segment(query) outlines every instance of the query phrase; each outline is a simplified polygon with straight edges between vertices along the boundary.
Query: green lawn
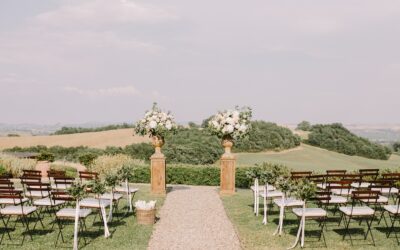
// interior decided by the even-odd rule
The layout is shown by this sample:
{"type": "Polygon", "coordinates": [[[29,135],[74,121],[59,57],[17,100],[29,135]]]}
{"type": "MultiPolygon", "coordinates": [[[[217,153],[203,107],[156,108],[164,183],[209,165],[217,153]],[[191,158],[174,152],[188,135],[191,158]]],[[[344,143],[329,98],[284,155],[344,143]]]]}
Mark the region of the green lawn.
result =
{"type": "MultiPolygon", "coordinates": [[[[137,225],[135,217],[131,214],[125,218],[123,215],[126,210],[124,210],[126,203],[121,201],[119,206],[121,213],[117,214],[113,221],[109,225],[109,229],[112,234],[111,238],[105,239],[102,223],[93,225],[94,214],[87,219],[88,233],[85,233],[88,238],[88,243],[84,248],[83,240],[80,241],[80,249],[147,249],[149,240],[152,234],[153,226],[149,226],[137,225]]],[[[21,223],[17,223],[17,227],[15,231],[11,232],[12,242],[5,235],[2,245],[0,245],[0,249],[55,249],[54,245],[58,231],[57,225],[51,230],[52,225],[50,223],[54,220],[47,215],[44,221],[45,230],[38,224],[33,236],[33,242],[27,237],[22,247],[19,245],[22,239],[21,233],[23,229],[21,223]]],[[[137,186],[141,189],[136,195],[134,200],[157,200],[157,208],[161,207],[164,201],[164,197],[155,197],[150,194],[149,185],[143,185],[141,184],[137,186]]],[[[73,222],[65,228],[63,232],[66,237],[66,243],[62,243],[60,238],[58,248],[72,249],[73,243],[73,222]]],[[[96,221],[99,222],[99,216],[96,221]]]]}
{"type": "Polygon", "coordinates": [[[341,169],[356,170],[362,168],[391,168],[400,167],[400,156],[395,154],[392,155],[390,159],[386,161],[382,160],[374,160],[356,156],[350,156],[307,145],[302,144],[300,148],[279,153],[237,153],[238,165],[253,165],[257,163],[266,162],[283,164],[295,170],[314,170],[323,172],[327,169],[341,169]]]}
{"type": "MultiPolygon", "coordinates": [[[[252,208],[253,196],[251,190],[239,189],[236,195],[223,197],[222,198],[223,203],[228,216],[234,225],[238,234],[244,249],[285,249],[291,246],[294,242],[297,231],[298,221],[294,215],[288,209],[286,218],[284,222],[284,233],[282,237],[272,235],[277,226],[278,220],[278,210],[275,206],[270,214],[268,226],[262,225],[262,209],[260,209],[260,216],[256,217],[253,213],[253,206],[252,208]]],[[[306,221],[306,230],[305,249],[336,249],[340,250],[349,249],[400,249],[393,234],[390,239],[386,239],[384,221],[379,227],[375,221],[373,227],[373,233],[376,243],[376,247],[372,247],[372,242],[369,237],[367,241],[364,241],[361,234],[358,234],[353,231],[354,246],[351,246],[349,238],[342,242],[343,226],[339,227],[336,218],[338,214],[334,217],[330,214],[331,220],[327,223],[328,229],[325,235],[328,248],[325,248],[323,241],[318,241],[314,234],[318,228],[313,221],[306,221]]],[[[366,228],[365,222],[360,226],[355,222],[350,225],[355,228],[361,228],[363,233],[366,228]]],[[[299,245],[296,249],[300,249],[299,245]]]]}

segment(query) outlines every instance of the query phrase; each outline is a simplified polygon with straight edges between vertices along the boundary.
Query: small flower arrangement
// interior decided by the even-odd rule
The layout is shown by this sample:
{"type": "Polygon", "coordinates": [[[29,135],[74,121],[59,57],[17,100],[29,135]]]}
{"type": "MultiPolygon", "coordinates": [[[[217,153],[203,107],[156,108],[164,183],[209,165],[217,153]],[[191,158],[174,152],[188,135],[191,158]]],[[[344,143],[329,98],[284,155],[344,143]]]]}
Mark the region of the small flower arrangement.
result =
{"type": "Polygon", "coordinates": [[[151,137],[157,136],[158,137],[163,137],[171,132],[175,132],[177,128],[177,124],[175,122],[173,117],[170,112],[162,112],[160,108],[158,108],[157,103],[154,103],[152,108],[150,111],[146,112],[144,118],[138,121],[134,126],[136,134],[143,135],[141,136],[148,135],[151,137]]]}
{"type": "Polygon", "coordinates": [[[311,198],[315,197],[317,191],[317,187],[315,183],[307,179],[302,179],[297,182],[295,187],[294,189],[294,193],[296,197],[304,201],[306,200],[310,200],[311,198]]]}
{"type": "Polygon", "coordinates": [[[145,210],[151,210],[155,209],[156,203],[156,201],[152,201],[148,202],[141,200],[137,200],[139,201],[135,202],[135,207],[136,209],[145,210]]]}
{"type": "Polygon", "coordinates": [[[285,194],[289,193],[289,192],[293,191],[294,187],[293,188],[293,183],[290,178],[282,176],[281,176],[276,179],[276,181],[275,186],[282,192],[285,194]]]}
{"type": "Polygon", "coordinates": [[[223,139],[230,139],[237,140],[245,137],[248,133],[251,127],[250,123],[252,116],[252,111],[249,107],[245,107],[240,109],[236,106],[235,110],[229,110],[222,112],[220,112],[211,118],[211,119],[208,123],[208,128],[211,132],[213,134],[223,139]]]}
{"type": "Polygon", "coordinates": [[[76,181],[67,189],[67,193],[74,198],[74,199],[79,200],[86,196],[87,193],[86,192],[87,185],[85,184],[80,183],[79,181],[76,181]]]}

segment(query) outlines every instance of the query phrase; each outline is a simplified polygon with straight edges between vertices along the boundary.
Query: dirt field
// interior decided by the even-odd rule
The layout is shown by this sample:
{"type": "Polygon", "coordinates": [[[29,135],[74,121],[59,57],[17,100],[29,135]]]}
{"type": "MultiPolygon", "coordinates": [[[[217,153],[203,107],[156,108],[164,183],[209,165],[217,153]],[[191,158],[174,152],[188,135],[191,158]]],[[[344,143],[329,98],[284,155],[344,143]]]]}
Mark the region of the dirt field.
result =
{"type": "Polygon", "coordinates": [[[64,135],[42,136],[32,136],[10,137],[0,137],[0,150],[17,146],[22,147],[36,146],[37,145],[54,146],[58,145],[66,147],[79,146],[86,146],[96,148],[104,148],[107,146],[119,146],[123,147],[134,143],[149,142],[150,140],[148,137],[136,136],[133,135],[133,129],[121,129],[117,130],[113,130],[100,132],[83,133],[77,134],[64,135]]]}

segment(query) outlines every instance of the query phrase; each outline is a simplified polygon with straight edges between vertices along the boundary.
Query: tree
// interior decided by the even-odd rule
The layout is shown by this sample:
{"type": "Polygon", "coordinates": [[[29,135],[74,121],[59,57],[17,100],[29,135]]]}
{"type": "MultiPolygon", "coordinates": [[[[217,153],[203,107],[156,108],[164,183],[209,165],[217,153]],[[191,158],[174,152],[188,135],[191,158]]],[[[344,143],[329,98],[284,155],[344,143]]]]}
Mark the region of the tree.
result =
{"type": "Polygon", "coordinates": [[[302,121],[302,122],[298,124],[296,129],[298,130],[307,131],[311,131],[312,127],[311,123],[307,121],[302,121]]]}
{"type": "Polygon", "coordinates": [[[400,152],[400,142],[395,142],[393,145],[393,150],[396,152],[400,152]]]}

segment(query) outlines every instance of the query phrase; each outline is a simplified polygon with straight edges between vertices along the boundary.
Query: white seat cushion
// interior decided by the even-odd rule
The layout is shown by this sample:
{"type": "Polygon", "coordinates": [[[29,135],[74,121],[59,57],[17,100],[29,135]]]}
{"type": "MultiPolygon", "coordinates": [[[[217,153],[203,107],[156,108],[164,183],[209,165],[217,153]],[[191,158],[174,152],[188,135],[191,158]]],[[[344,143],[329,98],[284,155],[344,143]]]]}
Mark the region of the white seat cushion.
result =
{"type": "Polygon", "coordinates": [[[26,193],[25,191],[25,196],[33,198],[40,198],[47,197],[49,196],[49,192],[47,191],[27,191],[26,193]]]}
{"type": "Polygon", "coordinates": [[[336,196],[334,195],[329,197],[332,199],[328,200],[321,200],[321,203],[328,204],[328,203],[331,204],[343,204],[347,203],[347,198],[342,196],[336,196]]]}
{"type": "Polygon", "coordinates": [[[357,189],[358,188],[368,188],[370,185],[370,183],[366,182],[360,182],[362,183],[357,182],[356,183],[352,183],[351,185],[352,187],[357,189]]]}
{"type": "Polygon", "coordinates": [[[6,206],[6,207],[0,210],[0,213],[4,215],[28,215],[36,211],[37,209],[36,207],[32,206],[6,206]]]}
{"type": "MultiPolygon", "coordinates": [[[[3,198],[1,199],[0,200],[0,204],[7,205],[20,205],[21,203],[21,199],[13,199],[7,198],[3,198]]],[[[30,200],[27,198],[22,198],[22,203],[24,203],[30,200]]]]}
{"type": "Polygon", "coordinates": [[[353,207],[353,209],[352,211],[352,207],[340,207],[339,210],[345,214],[349,216],[350,215],[356,216],[360,216],[364,215],[367,216],[371,216],[374,214],[374,210],[372,208],[365,206],[361,207],[353,207]]]}
{"type": "Polygon", "coordinates": [[[395,194],[399,193],[399,189],[393,187],[391,188],[371,188],[372,191],[379,191],[383,194],[395,194]]]}
{"type": "Polygon", "coordinates": [[[399,214],[400,212],[400,207],[397,205],[386,205],[385,204],[384,209],[393,214],[399,214]]]}
{"type": "Polygon", "coordinates": [[[50,200],[50,198],[42,198],[44,199],[34,200],[33,203],[35,206],[56,206],[61,205],[65,203],[65,201],[59,200],[50,200]]]}
{"type": "MultiPolygon", "coordinates": [[[[56,213],[56,216],[59,217],[64,217],[75,218],[75,214],[76,210],[75,208],[64,208],[62,209],[56,213]]],[[[92,211],[90,210],[92,209],[84,209],[80,208],[79,213],[80,218],[84,218],[90,215],[92,211]]]]}
{"type": "Polygon", "coordinates": [[[383,204],[385,203],[389,203],[388,202],[389,199],[387,197],[383,196],[379,196],[377,200],[373,199],[360,199],[365,202],[376,203],[374,202],[383,204]]]}
{"type": "MultiPolygon", "coordinates": [[[[324,209],[320,208],[306,208],[305,211],[305,217],[323,217],[327,216],[327,212],[324,209]]],[[[293,212],[296,216],[302,217],[303,215],[303,208],[295,208],[294,207],[293,212]]]]}
{"type": "Polygon", "coordinates": [[[295,198],[285,198],[283,203],[283,199],[281,198],[277,199],[273,199],[275,200],[273,201],[277,206],[281,207],[283,205],[286,207],[292,207],[299,206],[303,206],[303,201],[294,199],[295,198]]]}
{"type": "Polygon", "coordinates": [[[326,184],[324,183],[318,183],[317,186],[317,188],[324,189],[326,188],[326,184]]]}
{"type": "Polygon", "coordinates": [[[103,194],[100,198],[102,199],[111,200],[112,196],[113,198],[113,200],[116,201],[122,198],[123,196],[122,194],[116,193],[113,194],[109,193],[105,193],[107,194],[103,194]]]}
{"type": "MultiPolygon", "coordinates": [[[[283,193],[281,191],[275,190],[277,191],[268,191],[267,193],[267,197],[265,198],[272,198],[283,197],[283,193]]],[[[265,197],[265,193],[263,192],[259,194],[260,196],[264,198],[265,197]]]]}
{"type": "MultiPolygon", "coordinates": [[[[127,193],[127,191],[126,187],[116,187],[115,190],[116,192],[123,193],[127,193]]],[[[130,194],[136,193],[136,192],[140,190],[137,188],[129,187],[130,194]]]]}
{"type": "Polygon", "coordinates": [[[54,190],[65,190],[71,186],[70,184],[54,184],[50,186],[52,187],[51,188],[54,190]]]}
{"type": "Polygon", "coordinates": [[[111,203],[109,199],[102,199],[90,198],[86,198],[82,200],[81,199],[80,205],[81,207],[94,208],[101,208],[101,206],[107,207],[110,206],[111,203]]]}

